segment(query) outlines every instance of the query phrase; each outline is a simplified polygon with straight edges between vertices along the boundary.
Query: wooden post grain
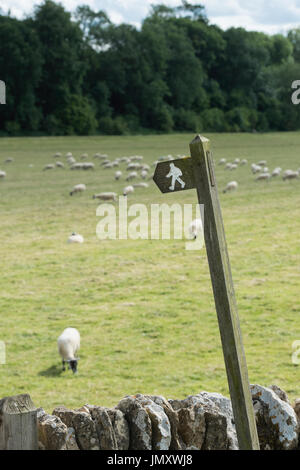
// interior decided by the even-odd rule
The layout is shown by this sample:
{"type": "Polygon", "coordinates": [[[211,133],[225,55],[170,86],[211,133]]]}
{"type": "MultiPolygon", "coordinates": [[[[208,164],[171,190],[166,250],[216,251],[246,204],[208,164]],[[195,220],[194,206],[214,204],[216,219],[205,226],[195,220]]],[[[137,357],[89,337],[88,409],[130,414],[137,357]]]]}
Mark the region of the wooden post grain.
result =
{"type": "Polygon", "coordinates": [[[195,182],[199,203],[204,205],[204,236],[213,289],[227,375],[237,433],[240,450],[259,450],[259,444],[252,401],[249,386],[247,367],[243,346],[234,291],[222,217],[214,173],[213,163],[209,147],[209,140],[199,135],[190,143],[190,149],[194,171],[195,182]]]}
{"type": "Polygon", "coordinates": [[[38,450],[37,424],[37,411],[28,393],[16,396],[6,397],[0,400],[0,450],[38,450]]]}

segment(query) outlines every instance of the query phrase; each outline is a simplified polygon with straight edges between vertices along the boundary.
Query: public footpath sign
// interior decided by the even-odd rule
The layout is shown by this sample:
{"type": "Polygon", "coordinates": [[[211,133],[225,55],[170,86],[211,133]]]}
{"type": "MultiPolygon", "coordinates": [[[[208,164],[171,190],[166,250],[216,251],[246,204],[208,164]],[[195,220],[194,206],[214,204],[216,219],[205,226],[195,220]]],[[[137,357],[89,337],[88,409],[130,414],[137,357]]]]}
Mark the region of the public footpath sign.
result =
{"type": "Polygon", "coordinates": [[[240,450],[259,450],[259,445],[254,412],[249,385],[248,374],[239,321],[227,247],[212,158],[209,140],[198,134],[190,144],[191,157],[157,163],[153,179],[156,184],[163,193],[192,189],[196,188],[199,203],[204,205],[205,216],[203,221],[205,242],[219,326],[227,375],[236,428],[240,450]]]}

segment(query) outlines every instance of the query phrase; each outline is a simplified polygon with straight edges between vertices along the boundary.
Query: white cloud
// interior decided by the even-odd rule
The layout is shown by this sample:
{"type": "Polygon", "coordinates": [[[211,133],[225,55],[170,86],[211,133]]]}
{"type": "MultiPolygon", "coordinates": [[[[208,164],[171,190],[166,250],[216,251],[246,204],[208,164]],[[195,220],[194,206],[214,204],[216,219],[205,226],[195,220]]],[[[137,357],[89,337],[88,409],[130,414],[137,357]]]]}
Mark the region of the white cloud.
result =
{"type": "MultiPolygon", "coordinates": [[[[225,29],[232,26],[237,27],[243,27],[249,30],[257,30],[266,32],[272,34],[280,32],[284,32],[293,27],[300,26],[300,0],[290,0],[286,2],[279,0],[239,0],[189,0],[190,3],[195,4],[199,3],[204,5],[210,22],[216,24],[225,29]]],[[[83,4],[87,4],[94,10],[105,10],[113,22],[118,24],[124,22],[138,26],[149,12],[151,4],[158,4],[162,3],[173,7],[181,4],[180,0],[66,0],[60,0],[68,11],[74,11],[77,6],[83,4]]],[[[1,6],[4,11],[11,10],[12,15],[22,18],[24,14],[28,14],[32,12],[33,8],[32,0],[1,0],[1,6]]]]}

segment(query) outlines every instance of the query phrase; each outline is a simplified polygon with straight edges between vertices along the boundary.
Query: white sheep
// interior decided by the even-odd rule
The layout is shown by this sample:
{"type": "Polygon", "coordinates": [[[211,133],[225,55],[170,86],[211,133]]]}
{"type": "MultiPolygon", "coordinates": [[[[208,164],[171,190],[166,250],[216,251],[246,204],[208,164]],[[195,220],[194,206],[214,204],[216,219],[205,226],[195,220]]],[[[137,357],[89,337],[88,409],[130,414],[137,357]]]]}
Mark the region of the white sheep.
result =
{"type": "Polygon", "coordinates": [[[67,242],[70,243],[78,243],[82,244],[84,241],[84,239],[82,235],[75,233],[77,232],[72,232],[72,233],[68,239],[67,242]]]}
{"type": "Polygon", "coordinates": [[[294,179],[299,177],[299,173],[298,171],[286,170],[286,172],[284,172],[284,174],[282,178],[283,180],[290,179],[294,179]]]}
{"type": "Polygon", "coordinates": [[[67,161],[69,165],[72,165],[76,163],[76,161],[74,157],[72,156],[71,156],[67,158],[67,161]]]}
{"type": "Polygon", "coordinates": [[[252,173],[254,174],[260,172],[262,169],[263,168],[259,165],[253,164],[251,165],[252,173]]]}
{"type": "Polygon", "coordinates": [[[233,170],[235,170],[237,168],[238,164],[236,163],[232,163],[230,168],[228,169],[233,170]]]}
{"type": "Polygon", "coordinates": [[[6,176],[6,172],[4,171],[0,171],[0,178],[5,178],[6,176]]]}
{"type": "Polygon", "coordinates": [[[93,199],[98,199],[106,201],[112,200],[115,201],[117,200],[117,194],[114,192],[104,192],[102,193],[94,194],[93,197],[93,199]]]}
{"type": "Polygon", "coordinates": [[[247,164],[248,163],[247,159],[242,159],[240,163],[241,166],[247,164]]]}
{"type": "Polygon", "coordinates": [[[80,348],[80,336],[79,331],[75,328],[71,328],[69,327],[64,330],[61,335],[57,338],[58,351],[62,359],[62,370],[65,371],[65,363],[67,362],[69,366],[72,370],[74,374],[77,373],[77,364],[79,359],[80,358],[76,357],[77,352],[80,348]]]}
{"type": "Polygon", "coordinates": [[[138,182],[140,183],[136,183],[132,185],[135,188],[145,188],[149,187],[149,184],[145,182],[138,182]]]}
{"type": "Polygon", "coordinates": [[[220,165],[224,165],[226,162],[226,158],[222,158],[220,159],[218,164],[220,165]]]}
{"type": "Polygon", "coordinates": [[[257,165],[260,166],[266,166],[267,165],[267,161],[266,160],[262,160],[258,162],[257,165]]]}
{"type": "Polygon", "coordinates": [[[240,162],[240,158],[236,158],[233,163],[235,164],[239,164],[240,162]]]}
{"type": "Polygon", "coordinates": [[[100,166],[105,166],[107,164],[111,163],[111,161],[109,159],[105,158],[102,162],[101,160],[100,166]]]}
{"type": "Polygon", "coordinates": [[[78,184],[74,186],[73,187],[70,193],[70,197],[71,196],[76,193],[78,192],[82,192],[86,190],[86,185],[82,183],[81,183],[79,184],[78,184]]]}
{"type": "Polygon", "coordinates": [[[142,165],[138,163],[129,163],[127,166],[126,170],[128,171],[133,170],[138,170],[142,169],[142,165]]]}
{"type": "Polygon", "coordinates": [[[231,169],[233,164],[229,162],[227,164],[226,162],[225,169],[229,169],[230,170],[231,169]]]}
{"type": "Polygon", "coordinates": [[[123,189],[123,196],[127,196],[129,194],[134,192],[134,187],[131,185],[127,186],[123,189]]]}
{"type": "Polygon", "coordinates": [[[237,189],[238,187],[238,183],[236,181],[232,181],[228,183],[227,184],[224,190],[223,189],[223,193],[225,193],[229,191],[233,191],[237,189]]]}
{"type": "Polygon", "coordinates": [[[10,157],[8,158],[3,162],[6,163],[10,163],[14,161],[14,159],[10,157]]]}
{"type": "Polygon", "coordinates": [[[272,172],[271,176],[273,177],[278,176],[280,175],[281,169],[279,168],[275,168],[272,172]]]}
{"type": "Polygon", "coordinates": [[[50,170],[50,169],[54,169],[54,164],[47,164],[43,169],[43,171],[50,170]]]}
{"type": "Polygon", "coordinates": [[[84,153],[81,155],[81,159],[85,159],[88,158],[88,154],[86,153],[84,153]]]}
{"type": "Polygon", "coordinates": [[[83,163],[82,164],[82,169],[87,170],[92,169],[93,171],[95,167],[94,163],[90,162],[85,162],[83,163]]]}
{"type": "Polygon", "coordinates": [[[195,219],[190,223],[188,230],[191,237],[191,238],[196,239],[199,234],[203,233],[203,227],[202,220],[199,218],[195,219]]]}
{"type": "Polygon", "coordinates": [[[56,161],[56,167],[60,168],[64,168],[64,164],[60,161],[56,161]]]}
{"type": "Polygon", "coordinates": [[[148,175],[148,171],[146,170],[142,170],[141,173],[141,177],[142,179],[146,179],[148,175]]]}
{"type": "Polygon", "coordinates": [[[114,176],[115,178],[115,180],[119,180],[122,176],[122,171],[116,171],[114,176]]]}
{"type": "Polygon", "coordinates": [[[130,172],[126,178],[126,181],[129,181],[137,177],[138,175],[136,171],[131,171],[133,172],[130,172]]]}
{"type": "Polygon", "coordinates": [[[271,177],[270,173],[266,172],[264,173],[262,173],[256,177],[256,181],[265,180],[271,179],[269,178],[271,177]]]}
{"type": "Polygon", "coordinates": [[[55,158],[61,158],[62,156],[63,155],[59,152],[56,153],[52,156],[55,158]]]}
{"type": "Polygon", "coordinates": [[[79,170],[83,168],[83,163],[77,162],[76,162],[72,164],[70,168],[72,170],[79,170]]]}
{"type": "Polygon", "coordinates": [[[104,169],[109,169],[114,167],[112,166],[114,166],[112,162],[108,162],[104,165],[103,166],[104,169]]]}

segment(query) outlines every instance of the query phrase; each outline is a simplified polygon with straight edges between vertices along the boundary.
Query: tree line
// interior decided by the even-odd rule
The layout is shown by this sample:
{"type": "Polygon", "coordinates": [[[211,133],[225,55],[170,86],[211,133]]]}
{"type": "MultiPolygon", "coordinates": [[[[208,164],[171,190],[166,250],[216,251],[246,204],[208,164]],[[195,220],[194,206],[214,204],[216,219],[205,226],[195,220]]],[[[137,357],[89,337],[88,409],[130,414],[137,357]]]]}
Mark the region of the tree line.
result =
{"type": "Polygon", "coordinates": [[[300,107],[291,103],[291,83],[300,78],[300,28],[290,30],[287,35],[269,35],[240,28],[230,28],[225,31],[209,22],[202,5],[192,5],[184,0],[180,6],[172,8],[161,5],[153,6],[139,28],[126,24],[114,25],[104,11],[94,11],[87,5],[79,6],[73,14],[51,0],[45,0],[34,8],[32,15],[20,20],[0,10],[0,79],[6,82],[7,104],[0,107],[0,135],[57,135],[120,134],[182,131],[257,132],[295,130],[300,128],[300,107]]]}

